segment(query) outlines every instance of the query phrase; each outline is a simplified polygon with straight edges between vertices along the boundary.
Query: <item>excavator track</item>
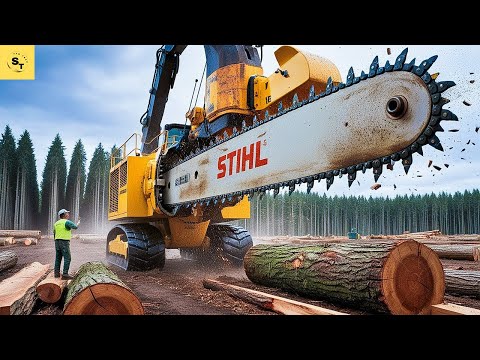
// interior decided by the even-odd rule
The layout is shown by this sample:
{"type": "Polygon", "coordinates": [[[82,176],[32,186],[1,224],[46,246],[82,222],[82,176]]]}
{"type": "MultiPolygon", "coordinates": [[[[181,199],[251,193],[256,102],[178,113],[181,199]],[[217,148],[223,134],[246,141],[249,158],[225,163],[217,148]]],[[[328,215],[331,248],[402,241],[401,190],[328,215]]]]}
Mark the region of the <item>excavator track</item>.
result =
{"type": "Polygon", "coordinates": [[[118,225],[111,229],[107,237],[106,252],[106,258],[108,262],[127,270],[136,270],[143,271],[155,268],[163,268],[165,261],[165,246],[162,235],[156,227],[148,224],[124,224],[118,225]],[[119,234],[123,241],[128,241],[127,257],[109,251],[109,242],[116,238],[119,234]]]}
{"type": "MultiPolygon", "coordinates": [[[[248,132],[259,128],[273,121],[279,121],[282,116],[302,107],[317,102],[321,103],[333,94],[340,93],[348,88],[357,86],[359,83],[394,72],[407,72],[425,86],[428,100],[431,106],[427,109],[428,113],[424,124],[415,139],[402,149],[365,161],[306,175],[284,181],[275,182],[236,191],[184,201],[168,200],[169,194],[166,188],[161,189],[158,199],[172,216],[180,210],[200,205],[204,207],[215,206],[219,203],[234,203],[246,196],[252,197],[257,194],[263,194],[269,190],[273,190],[274,197],[278,194],[280,189],[287,187],[291,194],[295,189],[296,185],[307,183],[307,193],[312,189],[314,182],[325,179],[327,191],[333,183],[336,176],[340,178],[345,175],[350,186],[356,178],[357,172],[372,169],[375,181],[381,176],[383,167],[387,165],[392,166],[396,162],[400,160],[407,174],[413,161],[412,155],[416,153],[423,155],[422,147],[428,144],[438,150],[443,151],[440,140],[435,134],[444,130],[440,125],[440,121],[458,121],[457,115],[442,107],[450,101],[442,97],[443,92],[456,84],[452,81],[436,82],[436,76],[430,75],[428,71],[438,57],[434,56],[415,66],[415,59],[406,64],[407,48],[398,55],[394,64],[387,62],[383,67],[379,66],[378,57],[375,57],[367,72],[362,71],[360,76],[356,77],[352,68],[348,71],[347,81],[335,86],[330,77],[325,91],[316,95],[313,85],[308,98],[300,101],[295,93],[292,104],[289,108],[283,108],[280,102],[276,114],[270,114],[266,111],[255,116],[251,126],[247,126],[244,121],[241,129],[234,128],[231,135],[225,132],[223,137],[218,136],[206,146],[197,149],[173,164],[169,164],[162,168],[162,178],[182,164],[214,148],[248,132]]],[[[387,112],[394,117],[397,111],[401,111],[401,96],[390,100],[387,104],[387,112]]]]}
{"type": "Polygon", "coordinates": [[[250,247],[253,246],[253,241],[251,236],[247,230],[241,227],[228,224],[212,224],[208,227],[206,235],[210,240],[210,246],[205,249],[200,248],[186,249],[180,249],[182,257],[186,259],[197,260],[206,263],[213,263],[217,260],[227,261],[235,265],[242,265],[244,256],[250,247]]]}

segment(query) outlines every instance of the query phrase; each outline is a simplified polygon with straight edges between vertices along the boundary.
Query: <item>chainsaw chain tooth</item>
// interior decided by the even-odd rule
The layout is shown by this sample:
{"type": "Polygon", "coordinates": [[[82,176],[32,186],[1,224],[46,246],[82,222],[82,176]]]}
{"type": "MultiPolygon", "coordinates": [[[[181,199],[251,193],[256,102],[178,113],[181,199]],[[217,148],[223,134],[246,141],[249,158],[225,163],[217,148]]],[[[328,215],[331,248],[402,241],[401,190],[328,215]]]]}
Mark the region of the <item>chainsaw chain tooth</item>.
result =
{"type": "Polygon", "coordinates": [[[402,70],[405,62],[408,51],[408,48],[405,48],[398,56],[395,63],[393,70],[397,71],[398,70],[402,70]]]}
{"type": "Polygon", "coordinates": [[[406,158],[402,160],[402,164],[404,167],[405,174],[408,174],[409,169],[412,164],[413,160],[412,156],[411,155],[406,158]]]}
{"type": "Polygon", "coordinates": [[[441,118],[442,120],[451,121],[458,121],[458,117],[455,114],[448,110],[441,110],[441,118]]]}
{"type": "Polygon", "coordinates": [[[382,173],[383,166],[381,164],[380,166],[373,169],[374,176],[375,182],[377,182],[382,173]]]}
{"type": "Polygon", "coordinates": [[[333,176],[331,177],[326,179],[327,188],[327,192],[328,191],[330,187],[333,183],[334,182],[334,178],[333,176]]]}
{"type": "Polygon", "coordinates": [[[314,182],[312,178],[312,181],[307,182],[307,194],[310,194],[310,192],[314,185],[314,182]]]}
{"type": "Polygon", "coordinates": [[[289,184],[289,195],[291,195],[295,190],[295,188],[296,186],[294,181],[290,181],[289,184]]]}
{"type": "Polygon", "coordinates": [[[403,71],[411,71],[412,69],[415,65],[415,63],[416,59],[414,59],[416,58],[412,59],[410,63],[406,64],[403,65],[403,71]]]}
{"type": "Polygon", "coordinates": [[[373,60],[370,66],[369,71],[368,77],[371,78],[375,76],[377,71],[378,65],[378,56],[376,56],[373,60]]]}
{"type": "Polygon", "coordinates": [[[353,80],[355,76],[354,72],[353,67],[350,67],[349,72],[348,70],[347,80],[345,85],[348,87],[352,85],[353,84],[353,80]]]}
{"type": "Polygon", "coordinates": [[[353,67],[350,67],[345,83],[334,84],[332,77],[328,78],[325,91],[315,95],[315,90],[313,84],[310,89],[308,98],[300,101],[297,93],[293,95],[291,108],[284,108],[281,100],[277,106],[277,114],[269,115],[268,109],[264,113],[264,119],[259,121],[257,114],[253,116],[252,125],[247,125],[246,120],[242,121],[241,130],[233,127],[231,136],[225,129],[222,136],[217,135],[207,143],[186,155],[181,153],[184,158],[178,161],[174,166],[168,164],[163,171],[167,171],[192,158],[224,142],[263,124],[291,110],[295,109],[365,80],[387,72],[396,71],[408,71],[421,78],[428,88],[432,103],[430,120],[428,125],[417,139],[404,149],[387,156],[339,169],[324,172],[314,175],[240,191],[185,203],[169,205],[176,211],[185,208],[201,206],[207,207],[213,204],[231,202],[236,198],[240,201],[245,195],[252,199],[257,195],[261,198],[265,195],[266,191],[273,190],[274,199],[279,193],[281,188],[289,188],[289,196],[294,192],[297,184],[307,183],[307,193],[311,192],[315,180],[326,179],[327,191],[333,183],[336,176],[341,177],[347,173],[349,188],[356,179],[358,170],[365,174],[367,169],[373,168],[374,178],[377,182],[382,173],[385,164],[391,171],[395,162],[401,160],[406,174],[407,174],[413,161],[412,154],[417,153],[423,156],[423,146],[428,144],[443,152],[443,147],[435,133],[445,131],[440,125],[441,120],[450,121],[458,121],[458,117],[449,110],[441,108],[450,101],[440,95],[445,91],[456,84],[452,81],[435,82],[438,74],[431,75],[427,72],[437,59],[436,55],[415,66],[415,58],[406,64],[408,48],[405,48],[397,57],[394,65],[387,60],[384,67],[379,67],[379,60],[377,55],[373,60],[367,73],[362,71],[360,77],[355,77],[353,67]]]}
{"type": "Polygon", "coordinates": [[[349,171],[348,176],[348,185],[350,188],[352,184],[356,178],[356,171],[355,171],[351,173],[349,171]]]}
{"type": "Polygon", "coordinates": [[[438,92],[442,93],[443,92],[452,87],[456,85],[457,84],[453,81],[442,81],[437,83],[438,88],[438,92]]]}
{"type": "Polygon", "coordinates": [[[433,64],[437,59],[438,57],[436,54],[428,59],[421,62],[420,65],[415,68],[414,72],[417,76],[422,77],[426,72],[433,64]]]}
{"type": "Polygon", "coordinates": [[[429,140],[428,142],[429,144],[430,145],[436,149],[443,152],[444,151],[443,147],[440,142],[439,138],[435,135],[433,135],[429,140]]]}
{"type": "Polygon", "coordinates": [[[331,77],[329,77],[327,81],[326,89],[325,94],[327,95],[331,94],[333,85],[333,82],[331,77]]]}

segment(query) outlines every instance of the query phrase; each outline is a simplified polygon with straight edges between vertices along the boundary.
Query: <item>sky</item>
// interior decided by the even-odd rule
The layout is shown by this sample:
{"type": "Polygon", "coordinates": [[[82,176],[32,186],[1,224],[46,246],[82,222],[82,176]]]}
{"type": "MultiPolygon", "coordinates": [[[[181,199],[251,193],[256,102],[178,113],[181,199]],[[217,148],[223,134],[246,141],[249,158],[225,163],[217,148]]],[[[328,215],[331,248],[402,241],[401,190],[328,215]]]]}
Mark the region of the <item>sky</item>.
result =
{"type": "MultiPolygon", "coordinates": [[[[156,50],[162,45],[92,45],[75,45],[70,46],[44,45],[35,47],[36,78],[32,81],[16,81],[0,80],[0,133],[7,124],[12,128],[16,141],[25,129],[29,130],[34,146],[39,184],[49,146],[58,132],[63,140],[68,167],[74,145],[81,138],[87,153],[87,168],[96,146],[100,143],[108,150],[114,145],[120,145],[134,132],[141,133],[140,116],[146,111],[154,70],[156,50]]],[[[327,193],[325,180],[315,185],[312,191],[332,196],[339,195],[388,196],[463,191],[479,188],[480,172],[480,131],[475,133],[475,128],[480,125],[480,46],[413,45],[379,45],[297,45],[299,49],[319,55],[332,61],[338,68],[344,81],[351,65],[358,77],[362,69],[367,71],[372,59],[378,54],[381,66],[388,60],[394,64],[397,55],[405,48],[409,48],[407,62],[416,57],[417,63],[434,55],[440,56],[429,72],[440,72],[437,81],[453,80],[458,85],[442,94],[451,101],[445,107],[459,116],[459,122],[442,122],[445,133],[437,133],[445,150],[440,152],[429,146],[423,146],[424,156],[415,153],[409,173],[405,176],[402,164],[397,161],[393,171],[385,169],[378,182],[383,186],[376,191],[369,188],[375,183],[371,170],[357,175],[357,180],[349,189],[346,177],[337,178],[327,193]],[[441,167],[440,171],[428,166],[429,160],[441,167]],[[387,48],[391,48],[391,55],[387,55],[387,48]]],[[[205,63],[204,47],[192,44],[180,57],[180,67],[174,87],[170,92],[162,124],[171,123],[184,123],[196,79],[200,80],[205,63]]],[[[273,52],[281,45],[264,45],[262,65],[266,76],[270,75],[278,66],[273,52]]],[[[203,80],[197,105],[202,107],[205,84],[203,80]]],[[[306,190],[306,184],[297,189],[306,190]]]]}

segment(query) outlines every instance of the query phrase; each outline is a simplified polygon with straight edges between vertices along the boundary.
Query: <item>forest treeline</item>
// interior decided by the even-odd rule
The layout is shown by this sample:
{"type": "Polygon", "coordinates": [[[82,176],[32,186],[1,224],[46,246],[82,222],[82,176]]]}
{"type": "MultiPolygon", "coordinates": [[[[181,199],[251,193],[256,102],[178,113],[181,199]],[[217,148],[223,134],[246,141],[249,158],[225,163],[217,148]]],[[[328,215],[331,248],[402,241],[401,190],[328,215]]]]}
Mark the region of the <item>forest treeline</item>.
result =
{"type": "MultiPolygon", "coordinates": [[[[312,193],[295,192],[290,195],[280,193],[275,199],[269,192],[262,197],[256,196],[251,200],[251,219],[237,221],[255,236],[291,235],[298,236],[310,234],[318,236],[345,235],[354,227],[362,234],[399,234],[405,231],[415,232],[437,229],[446,234],[480,233],[480,191],[476,190],[444,194],[409,195],[381,198],[346,196],[329,196],[312,193]]],[[[0,138],[0,229],[39,229],[50,235],[59,209],[65,208],[71,211],[71,219],[77,222],[79,215],[82,219],[81,233],[106,233],[111,226],[107,220],[109,159],[114,147],[107,152],[100,143],[95,149],[87,171],[86,166],[87,157],[84,146],[80,140],[75,144],[67,171],[65,148],[58,133],[49,147],[40,185],[37,181],[37,170],[33,146],[29,132],[25,130],[16,141],[8,124],[0,138]]]]}
{"type": "Polygon", "coordinates": [[[37,169],[33,144],[29,133],[26,129],[16,141],[10,127],[7,125],[0,139],[0,229],[39,229],[48,234],[52,233],[53,224],[58,220],[57,211],[64,208],[71,211],[70,219],[76,222],[81,217],[81,232],[105,233],[110,225],[107,219],[108,189],[108,180],[110,153],[115,150],[114,146],[109,153],[104,149],[101,143],[96,147],[90,162],[87,175],[86,163],[87,157],[83,143],[80,139],[75,144],[67,171],[67,161],[65,155],[65,148],[59,134],[54,137],[48,151],[40,185],[37,180],[37,169]]]}

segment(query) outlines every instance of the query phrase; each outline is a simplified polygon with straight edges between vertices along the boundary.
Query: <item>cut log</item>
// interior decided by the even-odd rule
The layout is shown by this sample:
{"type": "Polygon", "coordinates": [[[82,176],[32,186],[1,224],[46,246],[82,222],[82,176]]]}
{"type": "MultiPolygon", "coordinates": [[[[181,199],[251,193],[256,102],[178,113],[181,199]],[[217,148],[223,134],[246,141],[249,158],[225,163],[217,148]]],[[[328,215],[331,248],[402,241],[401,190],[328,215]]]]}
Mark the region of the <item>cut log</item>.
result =
{"type": "Polygon", "coordinates": [[[38,296],[43,302],[51,304],[58,302],[61,298],[63,292],[70,280],[62,280],[60,277],[55,279],[53,271],[48,276],[37,285],[36,290],[38,296]]]}
{"type": "Polygon", "coordinates": [[[456,294],[456,295],[472,297],[480,299],[480,271],[466,270],[453,270],[445,269],[445,274],[446,292],[450,294],[456,294]]]}
{"type": "Polygon", "coordinates": [[[230,284],[226,284],[216,280],[208,279],[203,279],[203,285],[205,288],[217,291],[223,291],[234,297],[256,305],[262,308],[286,315],[347,315],[349,314],[339,312],[332,310],[301,302],[246,288],[230,284]]]}
{"type": "Polygon", "coordinates": [[[143,315],[144,311],[143,306],[138,298],[112,271],[107,268],[100,262],[89,262],[82,265],[72,281],[69,285],[64,308],[64,315],[143,315]]]}
{"type": "Polygon", "coordinates": [[[9,250],[0,252],[0,272],[6,270],[15,266],[18,260],[18,257],[15,252],[9,250]]]}
{"type": "Polygon", "coordinates": [[[15,240],[14,237],[3,237],[1,238],[0,239],[0,246],[3,246],[15,244],[15,240]]]}
{"type": "Polygon", "coordinates": [[[442,304],[432,305],[431,310],[431,315],[480,315],[480,310],[475,308],[467,307],[455,304],[448,303],[446,304],[442,304]]]}
{"type": "Polygon", "coordinates": [[[246,274],[252,282],[279,288],[312,298],[322,299],[369,311],[396,314],[428,314],[432,304],[442,303],[445,289],[444,270],[438,257],[431,249],[415,241],[409,241],[364,243],[365,242],[329,243],[310,245],[295,245],[291,244],[273,245],[262,244],[253,246],[245,255],[244,264],[246,274]]]}
{"type": "Polygon", "coordinates": [[[38,262],[34,262],[19,271],[10,277],[0,282],[0,315],[27,315],[31,313],[37,299],[36,286],[39,282],[45,278],[49,270],[49,264],[43,265],[38,262]]]}
{"type": "Polygon", "coordinates": [[[38,241],[36,238],[27,238],[23,239],[19,239],[19,241],[23,241],[24,245],[28,246],[33,245],[37,245],[38,241]]]}
{"type": "Polygon", "coordinates": [[[31,237],[35,238],[40,239],[41,235],[41,231],[37,230],[0,230],[0,237],[4,237],[25,238],[31,238],[31,237]]]}
{"type": "Polygon", "coordinates": [[[480,247],[475,245],[437,245],[428,243],[430,244],[424,244],[432,249],[439,257],[445,259],[464,260],[475,261],[479,261],[480,257],[480,247]]]}

